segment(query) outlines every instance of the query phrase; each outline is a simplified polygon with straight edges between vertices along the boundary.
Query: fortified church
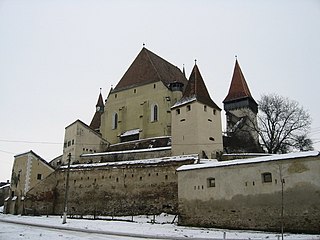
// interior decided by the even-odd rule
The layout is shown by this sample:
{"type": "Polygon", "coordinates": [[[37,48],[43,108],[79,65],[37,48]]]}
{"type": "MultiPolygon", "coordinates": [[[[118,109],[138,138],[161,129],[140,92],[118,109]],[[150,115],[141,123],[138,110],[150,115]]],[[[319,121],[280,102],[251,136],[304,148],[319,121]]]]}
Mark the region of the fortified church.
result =
{"type": "Polygon", "coordinates": [[[67,207],[68,214],[81,216],[85,215],[104,216],[150,214],[159,214],[163,212],[179,215],[179,223],[186,225],[234,228],[277,230],[280,222],[278,208],[281,191],[282,175],[287,177],[291,211],[286,225],[295,230],[298,221],[300,231],[318,232],[319,220],[319,187],[319,151],[298,155],[278,156],[241,160],[224,161],[227,153],[253,153],[261,157],[262,150],[259,144],[257,133],[251,130],[257,123],[258,105],[253,98],[237,60],[236,59],[229,90],[223,102],[227,126],[226,132],[222,133],[221,114],[222,110],[211,98],[196,62],[187,80],[185,72],[149,50],[144,46],[116,86],[110,89],[105,101],[100,91],[95,113],[90,124],[77,120],[66,127],[62,155],[54,159],[49,163],[32,151],[16,155],[12,171],[10,194],[5,201],[5,212],[15,214],[62,214],[67,207]],[[313,213],[304,216],[305,222],[299,222],[297,217],[306,212],[313,213]],[[284,167],[279,179],[280,166],[284,167]]]}

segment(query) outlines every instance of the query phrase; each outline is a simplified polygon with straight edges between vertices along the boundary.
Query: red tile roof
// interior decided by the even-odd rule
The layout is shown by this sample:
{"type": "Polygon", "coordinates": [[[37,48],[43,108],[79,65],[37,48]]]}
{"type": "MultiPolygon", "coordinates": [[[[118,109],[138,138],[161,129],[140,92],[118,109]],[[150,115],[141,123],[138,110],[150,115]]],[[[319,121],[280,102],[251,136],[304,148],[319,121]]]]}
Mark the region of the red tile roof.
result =
{"type": "Polygon", "coordinates": [[[143,47],[139,54],[128,69],[114,89],[113,92],[115,92],[150,83],[161,81],[163,82],[165,86],[169,87],[169,84],[175,82],[180,82],[186,85],[187,84],[187,80],[179,68],[175,66],[170,63],[147,49],[143,47]]]}
{"type": "Polygon", "coordinates": [[[220,109],[214,102],[211,98],[209,94],[207,89],[200,72],[198,66],[195,64],[193,69],[190,75],[188,83],[185,90],[182,98],[179,102],[184,100],[185,99],[189,99],[194,98],[198,101],[209,106],[220,110],[220,109]]]}
{"type": "Polygon", "coordinates": [[[226,97],[223,102],[226,102],[244,98],[248,98],[248,97],[253,99],[248,86],[245,79],[237,60],[236,59],[234,70],[232,79],[228,94],[226,97]]]}

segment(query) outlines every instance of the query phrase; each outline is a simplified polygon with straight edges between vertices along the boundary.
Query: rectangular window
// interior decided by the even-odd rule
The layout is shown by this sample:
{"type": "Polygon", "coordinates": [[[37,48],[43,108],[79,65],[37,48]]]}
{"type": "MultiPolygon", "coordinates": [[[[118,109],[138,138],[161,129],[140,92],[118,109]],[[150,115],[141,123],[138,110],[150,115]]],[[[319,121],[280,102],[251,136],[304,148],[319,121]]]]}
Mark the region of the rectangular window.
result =
{"type": "Polygon", "coordinates": [[[205,104],[204,106],[204,110],[206,113],[207,109],[207,106],[205,104]]]}
{"type": "Polygon", "coordinates": [[[208,188],[213,187],[215,187],[215,178],[207,178],[207,186],[208,188]]]}
{"type": "Polygon", "coordinates": [[[180,109],[176,109],[176,114],[179,115],[180,113],[180,109]]]}
{"type": "Polygon", "coordinates": [[[216,115],[216,109],[213,109],[213,115],[216,115]]]}
{"type": "Polygon", "coordinates": [[[266,173],[262,173],[261,177],[262,175],[262,182],[265,183],[272,182],[272,174],[269,172],[264,172],[266,173]]]}
{"type": "Polygon", "coordinates": [[[187,111],[191,111],[191,105],[187,105],[186,109],[187,107],[187,111]]]}
{"type": "Polygon", "coordinates": [[[41,180],[42,178],[42,174],[37,174],[37,180],[41,180]]]}

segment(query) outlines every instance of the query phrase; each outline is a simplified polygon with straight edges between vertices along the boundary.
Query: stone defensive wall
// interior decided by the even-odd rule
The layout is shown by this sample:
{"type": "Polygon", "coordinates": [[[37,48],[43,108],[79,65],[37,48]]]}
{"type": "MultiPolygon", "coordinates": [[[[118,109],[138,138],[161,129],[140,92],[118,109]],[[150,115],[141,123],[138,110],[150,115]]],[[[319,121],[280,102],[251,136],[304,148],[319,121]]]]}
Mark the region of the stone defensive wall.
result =
{"type": "MultiPolygon", "coordinates": [[[[85,164],[76,164],[70,166],[68,203],[68,214],[73,215],[104,215],[108,216],[127,215],[150,214],[158,214],[162,212],[177,214],[178,204],[178,180],[176,170],[179,167],[186,164],[193,164],[198,161],[198,155],[190,155],[186,156],[169,157],[128,161],[85,164]]],[[[66,181],[67,166],[62,166],[57,170],[29,191],[24,201],[24,207],[27,212],[42,214],[62,214],[63,210],[66,181]]]]}
{"type": "Polygon", "coordinates": [[[218,162],[212,161],[178,168],[179,214],[179,224],[183,225],[235,229],[248,229],[280,232],[282,225],[285,232],[320,233],[320,156],[318,151],[304,152],[267,156],[255,158],[218,162]]]}

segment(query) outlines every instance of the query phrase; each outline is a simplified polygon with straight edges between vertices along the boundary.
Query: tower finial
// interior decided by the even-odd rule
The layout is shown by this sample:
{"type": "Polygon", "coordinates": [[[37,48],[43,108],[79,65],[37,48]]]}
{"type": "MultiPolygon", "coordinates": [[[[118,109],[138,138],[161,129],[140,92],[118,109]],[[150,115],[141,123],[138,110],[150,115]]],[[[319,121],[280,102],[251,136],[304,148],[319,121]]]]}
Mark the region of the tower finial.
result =
{"type": "Polygon", "coordinates": [[[100,93],[101,95],[102,88],[100,86],[100,93]]]}
{"type": "Polygon", "coordinates": [[[237,59],[237,55],[235,55],[236,61],[237,59]]]}
{"type": "Polygon", "coordinates": [[[143,43],[143,47],[145,47],[145,45],[147,44],[143,43]]]}
{"type": "Polygon", "coordinates": [[[185,65],[183,63],[183,73],[186,78],[185,68],[185,65]]]}
{"type": "Polygon", "coordinates": [[[197,63],[197,59],[193,60],[195,61],[195,66],[197,63]]]}

